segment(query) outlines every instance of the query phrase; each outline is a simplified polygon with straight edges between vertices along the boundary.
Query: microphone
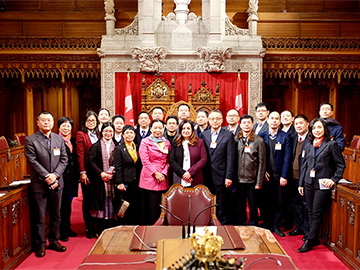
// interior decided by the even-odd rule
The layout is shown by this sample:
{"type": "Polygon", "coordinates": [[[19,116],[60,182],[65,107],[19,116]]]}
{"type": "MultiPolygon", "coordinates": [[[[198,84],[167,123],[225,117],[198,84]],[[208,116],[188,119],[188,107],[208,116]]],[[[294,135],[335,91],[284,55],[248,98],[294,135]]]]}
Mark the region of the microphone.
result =
{"type": "Polygon", "coordinates": [[[193,227],[193,233],[195,233],[195,227],[197,218],[206,210],[210,208],[218,206],[218,204],[213,204],[215,205],[211,205],[206,207],[200,211],[197,215],[194,220],[193,227]]]}
{"type": "Polygon", "coordinates": [[[167,212],[176,219],[180,221],[182,224],[182,239],[185,239],[185,222],[180,219],[180,218],[176,216],[171,212],[167,208],[160,204],[159,206],[167,212]]]}
{"type": "Polygon", "coordinates": [[[187,238],[191,237],[190,236],[190,232],[191,224],[190,225],[191,221],[190,223],[191,213],[191,195],[188,195],[189,203],[188,218],[188,223],[187,238]]]}

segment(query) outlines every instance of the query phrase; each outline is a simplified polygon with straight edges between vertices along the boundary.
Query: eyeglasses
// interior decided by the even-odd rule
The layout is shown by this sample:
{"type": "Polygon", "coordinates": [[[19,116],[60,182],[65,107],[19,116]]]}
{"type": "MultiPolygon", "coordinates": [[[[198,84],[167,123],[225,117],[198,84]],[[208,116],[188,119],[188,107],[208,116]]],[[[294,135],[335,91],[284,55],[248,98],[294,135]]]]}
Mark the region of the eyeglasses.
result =
{"type": "Polygon", "coordinates": [[[94,123],[97,121],[94,119],[89,119],[85,121],[88,123],[94,123]]]}
{"type": "Polygon", "coordinates": [[[259,109],[261,110],[257,110],[256,112],[267,112],[269,110],[263,109],[259,109]]]}
{"type": "Polygon", "coordinates": [[[215,117],[213,118],[209,118],[210,121],[216,121],[214,120],[219,121],[223,120],[222,119],[221,117],[215,117]]]}
{"type": "Polygon", "coordinates": [[[238,115],[227,115],[227,117],[232,118],[238,117],[238,115]]]}

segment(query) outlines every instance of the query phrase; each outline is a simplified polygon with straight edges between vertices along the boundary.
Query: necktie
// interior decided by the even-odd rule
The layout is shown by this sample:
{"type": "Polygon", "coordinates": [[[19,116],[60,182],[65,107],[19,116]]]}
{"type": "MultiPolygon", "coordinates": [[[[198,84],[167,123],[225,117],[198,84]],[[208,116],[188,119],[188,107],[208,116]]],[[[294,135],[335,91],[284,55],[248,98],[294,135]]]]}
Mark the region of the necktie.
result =
{"type": "Polygon", "coordinates": [[[302,137],[299,137],[299,140],[298,140],[300,144],[302,141],[302,137]]]}
{"type": "Polygon", "coordinates": [[[145,132],[146,131],[142,130],[142,138],[145,138],[145,132]]]}

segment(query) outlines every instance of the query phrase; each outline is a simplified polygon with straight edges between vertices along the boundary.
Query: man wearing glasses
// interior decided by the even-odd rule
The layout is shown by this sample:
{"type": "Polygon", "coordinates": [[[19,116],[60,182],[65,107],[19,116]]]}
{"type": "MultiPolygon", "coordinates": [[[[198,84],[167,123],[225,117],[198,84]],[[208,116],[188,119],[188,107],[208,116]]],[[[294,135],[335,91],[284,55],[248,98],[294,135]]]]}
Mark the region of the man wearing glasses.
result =
{"type": "Polygon", "coordinates": [[[231,196],[231,187],[234,174],[234,168],[236,161],[236,150],[234,138],[232,133],[220,127],[223,122],[223,114],[218,110],[212,110],[209,115],[209,121],[211,129],[204,131],[201,135],[207,151],[208,161],[204,169],[205,178],[204,179],[205,183],[209,188],[214,187],[218,205],[217,210],[217,216],[219,220],[223,225],[228,223],[229,212],[229,199],[231,196]]]}
{"type": "Polygon", "coordinates": [[[269,110],[269,106],[267,103],[263,102],[260,103],[255,106],[256,112],[256,116],[258,120],[258,122],[254,124],[253,129],[255,130],[255,134],[259,134],[266,131],[268,128],[267,118],[268,118],[270,112],[269,110]]]}
{"type": "Polygon", "coordinates": [[[227,112],[227,116],[226,119],[229,125],[225,128],[235,135],[234,136],[234,138],[236,138],[241,130],[241,128],[239,124],[240,116],[238,111],[234,109],[232,109],[227,112]]]}

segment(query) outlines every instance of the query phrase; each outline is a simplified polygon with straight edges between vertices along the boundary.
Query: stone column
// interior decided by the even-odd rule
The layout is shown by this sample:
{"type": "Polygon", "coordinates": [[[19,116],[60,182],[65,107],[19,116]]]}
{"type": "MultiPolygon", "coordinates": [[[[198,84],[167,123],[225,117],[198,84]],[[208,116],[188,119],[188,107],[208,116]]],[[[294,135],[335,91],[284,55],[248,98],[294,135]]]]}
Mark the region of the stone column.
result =
{"type": "Polygon", "coordinates": [[[225,36],[225,26],[226,4],[226,0],[202,0],[202,15],[203,21],[205,25],[209,32],[208,47],[220,47],[222,43],[221,40],[222,36],[225,36]]]}
{"type": "Polygon", "coordinates": [[[139,0],[138,3],[139,30],[139,36],[141,34],[144,47],[150,47],[156,45],[155,41],[155,37],[154,33],[156,29],[161,21],[162,11],[162,0],[139,0]]]}
{"type": "Polygon", "coordinates": [[[105,0],[104,2],[105,8],[105,12],[106,30],[106,35],[110,36],[114,35],[115,25],[116,17],[115,19],[115,14],[114,1],[112,0],[105,0]]]}
{"type": "Polygon", "coordinates": [[[191,0],[174,0],[176,7],[174,11],[174,12],[176,15],[176,21],[180,24],[184,25],[187,19],[187,16],[189,12],[188,5],[190,4],[191,0]]]}
{"type": "Polygon", "coordinates": [[[258,0],[249,0],[249,8],[247,11],[249,15],[247,21],[248,23],[249,33],[251,37],[256,36],[257,36],[257,21],[260,19],[257,17],[258,5],[258,0]]]}

